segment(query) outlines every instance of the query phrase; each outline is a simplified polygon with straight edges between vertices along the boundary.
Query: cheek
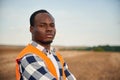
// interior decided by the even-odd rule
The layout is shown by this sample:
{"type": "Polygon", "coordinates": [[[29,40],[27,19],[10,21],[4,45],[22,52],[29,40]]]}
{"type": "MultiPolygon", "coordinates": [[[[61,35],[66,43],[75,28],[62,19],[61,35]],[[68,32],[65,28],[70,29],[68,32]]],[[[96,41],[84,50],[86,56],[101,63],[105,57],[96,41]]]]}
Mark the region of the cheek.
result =
{"type": "Polygon", "coordinates": [[[44,31],[42,30],[36,30],[35,32],[35,36],[38,38],[44,38],[44,31]]]}
{"type": "Polygon", "coordinates": [[[54,37],[56,34],[56,29],[54,32],[54,37]]]}
{"type": "Polygon", "coordinates": [[[54,31],[54,37],[56,34],[56,28],[54,31]]]}

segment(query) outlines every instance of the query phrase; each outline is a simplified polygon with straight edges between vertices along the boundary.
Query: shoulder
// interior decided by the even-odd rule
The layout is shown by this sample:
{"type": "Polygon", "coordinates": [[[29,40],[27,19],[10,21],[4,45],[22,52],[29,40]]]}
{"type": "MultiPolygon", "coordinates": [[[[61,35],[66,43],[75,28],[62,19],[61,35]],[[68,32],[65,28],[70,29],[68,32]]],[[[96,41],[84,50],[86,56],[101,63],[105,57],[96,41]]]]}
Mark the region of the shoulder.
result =
{"type": "Polygon", "coordinates": [[[62,59],[63,58],[61,54],[57,51],[56,54],[56,56],[62,59]]]}
{"type": "Polygon", "coordinates": [[[35,54],[31,53],[29,53],[25,55],[21,58],[20,62],[25,62],[28,61],[26,62],[31,63],[39,61],[43,61],[40,57],[35,54]]]}
{"type": "Polygon", "coordinates": [[[64,60],[62,56],[59,52],[56,52],[56,54],[62,64],[64,64],[64,60]]]}

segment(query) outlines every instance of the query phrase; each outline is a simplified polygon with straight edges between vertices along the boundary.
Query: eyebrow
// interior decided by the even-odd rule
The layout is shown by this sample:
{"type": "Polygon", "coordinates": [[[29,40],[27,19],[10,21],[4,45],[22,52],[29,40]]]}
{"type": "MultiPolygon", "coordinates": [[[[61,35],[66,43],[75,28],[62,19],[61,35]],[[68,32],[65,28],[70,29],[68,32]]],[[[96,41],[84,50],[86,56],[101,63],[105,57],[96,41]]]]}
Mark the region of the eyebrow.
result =
{"type": "MultiPolygon", "coordinates": [[[[43,22],[39,23],[42,24],[48,24],[44,22],[43,22]]],[[[50,24],[55,24],[53,21],[52,23],[48,23],[50,24]]]]}

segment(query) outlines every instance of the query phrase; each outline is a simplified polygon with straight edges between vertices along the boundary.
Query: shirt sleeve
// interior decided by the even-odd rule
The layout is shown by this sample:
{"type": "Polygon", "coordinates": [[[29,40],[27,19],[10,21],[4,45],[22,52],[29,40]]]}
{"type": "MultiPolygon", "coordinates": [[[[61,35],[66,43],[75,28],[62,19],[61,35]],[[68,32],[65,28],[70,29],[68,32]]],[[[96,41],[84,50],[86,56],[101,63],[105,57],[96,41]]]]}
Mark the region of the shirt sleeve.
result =
{"type": "Polygon", "coordinates": [[[64,63],[64,71],[66,78],[66,80],[76,80],[76,79],[72,73],[70,72],[66,63],[64,63]]]}
{"type": "Polygon", "coordinates": [[[50,73],[46,67],[46,66],[43,60],[38,57],[37,55],[33,54],[28,54],[24,56],[20,61],[19,68],[20,66],[21,79],[19,80],[56,80],[56,78],[50,73]]]}

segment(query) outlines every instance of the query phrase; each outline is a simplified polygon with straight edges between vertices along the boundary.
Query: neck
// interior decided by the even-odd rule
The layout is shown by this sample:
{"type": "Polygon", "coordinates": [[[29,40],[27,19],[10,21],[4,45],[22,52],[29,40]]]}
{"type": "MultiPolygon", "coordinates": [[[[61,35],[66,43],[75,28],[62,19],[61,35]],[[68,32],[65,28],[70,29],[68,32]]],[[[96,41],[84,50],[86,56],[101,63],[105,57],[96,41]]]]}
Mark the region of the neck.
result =
{"type": "Polygon", "coordinates": [[[42,46],[48,50],[50,50],[50,48],[51,44],[49,43],[42,42],[34,40],[32,41],[34,41],[38,43],[38,44],[42,46]]]}
{"type": "Polygon", "coordinates": [[[50,51],[50,44],[45,44],[37,43],[43,46],[45,48],[50,51]]]}

